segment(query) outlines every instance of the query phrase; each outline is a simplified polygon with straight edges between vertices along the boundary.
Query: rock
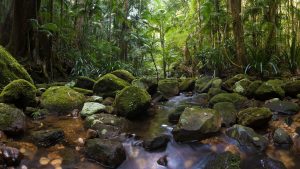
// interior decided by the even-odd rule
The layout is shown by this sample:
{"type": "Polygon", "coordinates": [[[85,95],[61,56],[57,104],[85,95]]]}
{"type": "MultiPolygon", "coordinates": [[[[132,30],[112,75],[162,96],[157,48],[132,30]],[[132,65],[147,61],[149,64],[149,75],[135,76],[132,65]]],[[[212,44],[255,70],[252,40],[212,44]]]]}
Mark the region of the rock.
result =
{"type": "Polygon", "coordinates": [[[81,94],[68,87],[64,86],[58,86],[54,87],[51,87],[45,91],[41,97],[41,106],[47,109],[51,112],[62,113],[70,113],[72,110],[77,109],[81,109],[84,103],[85,97],[81,94]]]}
{"type": "Polygon", "coordinates": [[[279,80],[270,80],[261,84],[259,88],[255,91],[254,96],[256,99],[261,100],[266,100],[274,98],[283,98],[285,94],[285,92],[282,88],[283,84],[283,81],[279,80]]]}
{"type": "Polygon", "coordinates": [[[103,100],[103,104],[107,106],[113,105],[115,99],[111,97],[108,97],[103,100]]]}
{"type": "Polygon", "coordinates": [[[242,95],[246,95],[247,93],[247,88],[251,83],[251,81],[247,79],[243,79],[239,81],[234,84],[233,89],[234,92],[242,95]]]}
{"type": "Polygon", "coordinates": [[[167,146],[167,145],[170,140],[170,136],[166,135],[162,135],[157,137],[156,137],[150,140],[147,140],[143,142],[143,146],[146,150],[151,151],[160,150],[164,150],[167,146]]]}
{"type": "Polygon", "coordinates": [[[13,58],[13,56],[0,45],[0,78],[1,76],[0,85],[0,91],[8,84],[13,80],[22,79],[26,80],[32,84],[33,84],[33,80],[32,79],[25,69],[13,58]]]}
{"type": "Polygon", "coordinates": [[[159,158],[157,162],[159,165],[167,167],[168,165],[167,155],[163,155],[165,156],[159,158]]]}
{"type": "Polygon", "coordinates": [[[181,79],[181,83],[180,81],[179,86],[180,91],[185,91],[183,92],[189,91],[193,91],[195,86],[195,79],[191,78],[187,78],[185,79],[181,79]]]}
{"type": "Polygon", "coordinates": [[[187,106],[188,105],[183,105],[178,107],[173,111],[175,112],[170,113],[168,117],[168,121],[173,124],[177,124],[179,120],[181,115],[184,111],[187,106]]]}
{"type": "Polygon", "coordinates": [[[87,102],[85,103],[84,104],[84,105],[80,113],[80,114],[82,117],[86,117],[97,113],[104,112],[106,107],[106,106],[100,103],[92,102],[87,102]]]}
{"type": "Polygon", "coordinates": [[[157,92],[158,82],[156,78],[151,78],[141,77],[143,78],[136,79],[132,81],[132,85],[138,87],[139,87],[148,91],[148,93],[152,95],[156,93],[157,92]]]}
{"type": "Polygon", "coordinates": [[[102,98],[104,97],[96,96],[91,96],[86,100],[89,102],[93,102],[102,103],[104,99],[102,98]]]}
{"type": "Polygon", "coordinates": [[[24,132],[26,127],[26,121],[24,113],[19,109],[13,107],[9,105],[2,103],[0,103],[0,130],[4,132],[8,135],[18,136],[24,132]]]}
{"type": "Polygon", "coordinates": [[[265,107],[269,108],[271,111],[281,113],[279,114],[288,115],[294,115],[300,111],[300,108],[298,104],[292,102],[284,101],[272,101],[274,102],[269,102],[265,104],[265,107]]]}
{"type": "Polygon", "coordinates": [[[296,80],[294,81],[290,81],[285,84],[284,87],[283,86],[285,92],[287,96],[295,97],[298,96],[296,95],[300,93],[300,80],[296,80]]]}
{"type": "Polygon", "coordinates": [[[18,108],[25,108],[28,106],[35,106],[36,102],[36,94],[37,90],[34,85],[33,85],[29,82],[23,79],[19,79],[11,82],[4,88],[0,95],[5,103],[11,104],[15,104],[18,108]]]}
{"type": "Polygon", "coordinates": [[[247,98],[236,93],[223,93],[219,94],[210,99],[210,102],[209,100],[210,105],[213,105],[220,102],[230,102],[234,104],[236,106],[238,106],[242,104],[247,101],[247,98]]]}
{"type": "Polygon", "coordinates": [[[158,92],[160,92],[166,100],[167,99],[168,99],[179,94],[179,84],[177,80],[178,79],[163,79],[165,80],[160,80],[158,83],[158,92]]]}
{"type": "Polygon", "coordinates": [[[151,100],[151,96],[147,93],[147,91],[138,87],[133,86],[129,86],[127,87],[126,87],[117,94],[114,104],[114,106],[119,115],[127,118],[132,119],[147,115],[147,109],[149,108],[151,100]]]}
{"type": "Polygon", "coordinates": [[[238,74],[233,77],[227,80],[223,83],[222,87],[229,91],[233,91],[233,87],[235,84],[237,82],[243,79],[247,79],[248,77],[247,75],[243,74],[238,74]]]}
{"type": "Polygon", "coordinates": [[[97,137],[98,135],[97,131],[96,131],[92,129],[88,129],[86,135],[86,139],[92,139],[97,137]]]}
{"type": "Polygon", "coordinates": [[[259,80],[258,80],[251,82],[251,83],[246,89],[246,96],[251,97],[251,98],[254,97],[255,93],[256,90],[261,86],[263,82],[259,80]]]}
{"type": "Polygon", "coordinates": [[[281,128],[279,128],[275,130],[273,137],[274,143],[280,145],[288,145],[293,144],[293,142],[291,138],[287,132],[281,128]]]}
{"type": "Polygon", "coordinates": [[[219,112],[220,112],[222,119],[222,125],[229,127],[230,126],[236,123],[237,116],[236,118],[237,111],[233,103],[227,102],[219,102],[214,105],[213,109],[219,112]]]}
{"type": "Polygon", "coordinates": [[[258,128],[266,126],[271,119],[272,117],[272,112],[269,110],[271,109],[265,108],[252,107],[241,111],[237,114],[238,119],[238,123],[245,126],[253,127],[258,128]]]}
{"type": "Polygon", "coordinates": [[[80,93],[86,96],[92,96],[93,95],[93,91],[92,90],[82,89],[84,88],[73,87],[72,89],[79,93],[80,93]]]}
{"type": "Polygon", "coordinates": [[[126,70],[116,70],[110,73],[118,77],[119,78],[120,78],[130,83],[136,78],[131,74],[131,73],[126,70]]]}
{"type": "Polygon", "coordinates": [[[212,84],[212,78],[207,76],[203,76],[205,77],[202,77],[196,80],[195,85],[195,90],[199,93],[204,93],[208,92],[209,88],[211,88],[212,84]]]}
{"type": "Polygon", "coordinates": [[[86,150],[85,150],[87,157],[92,159],[110,168],[116,168],[126,160],[126,155],[125,150],[120,142],[114,140],[96,139],[89,139],[91,140],[87,140],[86,145],[86,150]]]}
{"type": "Polygon", "coordinates": [[[202,109],[198,107],[193,107],[189,108],[186,108],[180,117],[180,119],[178,123],[172,132],[175,140],[178,141],[189,141],[202,139],[208,137],[208,136],[216,133],[220,130],[221,126],[221,118],[220,113],[212,109],[202,109]]]}
{"type": "Polygon", "coordinates": [[[235,125],[231,127],[226,130],[226,135],[236,140],[240,146],[244,146],[252,148],[255,148],[255,150],[262,151],[264,151],[266,148],[268,144],[268,140],[264,137],[258,134],[252,129],[251,128],[235,124],[237,125],[235,125]]]}
{"type": "Polygon", "coordinates": [[[213,78],[212,81],[211,87],[214,88],[221,88],[222,86],[222,79],[218,78],[213,78]]]}
{"type": "Polygon", "coordinates": [[[208,162],[204,168],[205,169],[240,169],[241,161],[241,160],[240,156],[233,154],[229,152],[226,152],[222,153],[214,155],[213,159],[208,161],[208,162]]]}
{"type": "Polygon", "coordinates": [[[219,88],[210,88],[208,92],[208,95],[209,99],[210,99],[215,96],[222,93],[228,93],[223,90],[219,88]]]}
{"type": "Polygon", "coordinates": [[[18,166],[20,163],[23,157],[23,156],[19,150],[15,148],[6,146],[5,145],[1,145],[0,148],[0,168],[2,164],[4,166],[6,166],[3,168],[14,166],[18,166]]]}
{"type": "Polygon", "coordinates": [[[95,83],[95,80],[92,79],[88,77],[81,76],[77,78],[74,86],[75,87],[89,90],[93,90],[93,87],[95,83]]]}
{"type": "Polygon", "coordinates": [[[258,154],[255,155],[250,157],[248,157],[242,162],[241,167],[243,169],[286,169],[286,168],[282,162],[280,161],[275,160],[268,157],[264,155],[258,154]]]}
{"type": "Polygon", "coordinates": [[[64,140],[64,131],[61,129],[48,129],[50,130],[46,130],[36,131],[32,132],[31,137],[32,137],[32,141],[37,145],[41,147],[48,147],[53,146],[59,143],[64,140]]]}
{"type": "Polygon", "coordinates": [[[95,94],[104,97],[115,97],[117,91],[121,90],[126,87],[130,85],[128,82],[112,74],[107,74],[103,76],[98,80],[97,80],[94,86],[94,88],[93,90],[95,94]]]}

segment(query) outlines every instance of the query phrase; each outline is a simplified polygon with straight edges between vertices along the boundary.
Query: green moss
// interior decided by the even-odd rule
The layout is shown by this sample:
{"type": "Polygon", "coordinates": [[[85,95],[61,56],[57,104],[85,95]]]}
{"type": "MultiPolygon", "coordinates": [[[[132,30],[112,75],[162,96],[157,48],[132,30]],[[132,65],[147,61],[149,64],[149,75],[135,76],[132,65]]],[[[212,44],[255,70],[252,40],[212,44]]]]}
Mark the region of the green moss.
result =
{"type": "Polygon", "coordinates": [[[34,106],[36,101],[35,100],[37,90],[34,85],[33,85],[29,82],[23,79],[19,79],[13,81],[6,86],[0,94],[3,100],[3,102],[13,104],[20,108],[24,108],[28,106],[34,106]]]}
{"type": "Polygon", "coordinates": [[[72,88],[72,89],[84,95],[88,96],[92,96],[93,94],[93,92],[94,91],[81,88],[76,87],[72,88]]]}
{"type": "Polygon", "coordinates": [[[171,97],[175,96],[179,94],[179,84],[177,79],[163,79],[165,80],[160,80],[158,83],[158,90],[163,96],[163,97],[167,99],[171,97]]]}
{"type": "Polygon", "coordinates": [[[119,114],[122,116],[129,118],[134,118],[138,116],[145,115],[146,111],[150,105],[151,97],[147,92],[147,91],[138,87],[133,86],[130,86],[126,87],[118,93],[114,102],[114,106],[119,114]]]}
{"type": "Polygon", "coordinates": [[[205,77],[202,77],[196,80],[195,85],[195,90],[199,93],[208,92],[208,91],[212,84],[212,78],[207,76],[203,76],[205,77]]]}
{"type": "Polygon", "coordinates": [[[6,104],[2,103],[0,103],[0,130],[6,132],[7,132],[10,134],[21,132],[23,132],[25,124],[25,117],[24,113],[20,110],[16,108],[6,104]]]}
{"type": "Polygon", "coordinates": [[[182,80],[179,85],[180,92],[181,91],[192,91],[194,89],[195,85],[195,79],[193,78],[185,78],[187,79],[182,79],[182,80]]]}
{"type": "Polygon", "coordinates": [[[272,112],[269,110],[271,109],[265,108],[251,107],[239,112],[237,115],[238,119],[238,123],[245,126],[256,127],[256,128],[261,127],[267,125],[269,120],[270,120],[272,116],[272,112]]]}
{"type": "Polygon", "coordinates": [[[209,99],[210,99],[215,96],[221,93],[226,93],[226,92],[219,88],[210,88],[208,92],[208,95],[209,99]]]}
{"type": "Polygon", "coordinates": [[[235,85],[233,87],[233,91],[242,95],[246,95],[247,91],[247,87],[251,84],[251,81],[247,79],[243,79],[235,83],[235,85]]]}
{"type": "Polygon", "coordinates": [[[246,95],[249,97],[253,97],[254,94],[256,90],[260,87],[263,82],[259,80],[258,80],[251,82],[251,83],[246,89],[246,95]]]}
{"type": "Polygon", "coordinates": [[[85,100],[85,96],[68,87],[64,86],[57,86],[55,87],[51,87],[45,91],[41,97],[41,106],[53,112],[62,113],[68,113],[73,110],[76,109],[81,109],[85,100]]]}
{"type": "Polygon", "coordinates": [[[107,97],[115,97],[117,91],[121,90],[125,87],[130,85],[129,83],[118,77],[112,74],[107,74],[103,76],[95,83],[93,91],[94,91],[94,93],[100,96],[107,97]]]}
{"type": "Polygon", "coordinates": [[[257,99],[264,100],[275,98],[283,98],[285,94],[285,92],[282,88],[283,84],[284,85],[283,81],[279,80],[270,80],[268,81],[263,83],[255,92],[255,96],[257,99]]]}
{"type": "Polygon", "coordinates": [[[215,96],[211,99],[210,99],[209,103],[212,105],[213,105],[220,102],[230,102],[236,105],[241,104],[247,100],[247,98],[240,95],[236,93],[223,93],[219,94],[215,96]]]}
{"type": "Polygon", "coordinates": [[[28,81],[33,84],[33,81],[30,76],[27,72],[10,54],[0,45],[0,78],[1,76],[0,85],[0,91],[9,83],[14,80],[20,79],[24,79],[28,81]]]}
{"type": "Polygon", "coordinates": [[[248,78],[248,76],[244,74],[240,74],[236,75],[233,77],[227,80],[223,83],[223,86],[228,90],[233,90],[233,86],[234,86],[236,82],[240,81],[240,80],[248,78]]]}
{"type": "Polygon", "coordinates": [[[116,70],[110,73],[130,83],[136,78],[131,74],[131,73],[126,70],[122,70],[123,69],[119,70],[116,70]]]}
{"type": "Polygon", "coordinates": [[[58,86],[64,86],[68,83],[66,82],[55,82],[46,84],[45,83],[41,84],[36,84],[36,87],[39,88],[43,88],[47,89],[51,87],[58,86]]]}

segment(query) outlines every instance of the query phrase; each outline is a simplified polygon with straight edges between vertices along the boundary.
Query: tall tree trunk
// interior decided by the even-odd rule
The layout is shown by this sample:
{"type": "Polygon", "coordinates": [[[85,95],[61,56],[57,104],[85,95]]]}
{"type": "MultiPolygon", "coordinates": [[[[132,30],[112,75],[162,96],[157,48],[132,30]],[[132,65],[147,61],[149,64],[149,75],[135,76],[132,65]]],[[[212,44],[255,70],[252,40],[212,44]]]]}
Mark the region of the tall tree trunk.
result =
{"type": "Polygon", "coordinates": [[[244,67],[247,63],[246,50],[245,51],[244,35],[244,31],[241,16],[241,0],[230,0],[232,16],[233,20],[233,31],[235,40],[237,55],[237,59],[240,65],[244,67]]]}

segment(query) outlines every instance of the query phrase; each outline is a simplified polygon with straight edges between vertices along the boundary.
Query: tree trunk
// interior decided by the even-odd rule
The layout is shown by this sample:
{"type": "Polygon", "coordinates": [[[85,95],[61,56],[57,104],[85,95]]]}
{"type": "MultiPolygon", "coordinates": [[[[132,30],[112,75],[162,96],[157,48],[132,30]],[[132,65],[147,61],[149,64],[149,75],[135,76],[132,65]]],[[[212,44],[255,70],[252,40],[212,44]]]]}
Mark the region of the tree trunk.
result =
{"type": "Polygon", "coordinates": [[[233,20],[233,31],[235,40],[237,55],[237,59],[239,63],[242,67],[246,66],[247,62],[244,39],[244,31],[241,16],[241,0],[230,0],[232,16],[233,20]]]}

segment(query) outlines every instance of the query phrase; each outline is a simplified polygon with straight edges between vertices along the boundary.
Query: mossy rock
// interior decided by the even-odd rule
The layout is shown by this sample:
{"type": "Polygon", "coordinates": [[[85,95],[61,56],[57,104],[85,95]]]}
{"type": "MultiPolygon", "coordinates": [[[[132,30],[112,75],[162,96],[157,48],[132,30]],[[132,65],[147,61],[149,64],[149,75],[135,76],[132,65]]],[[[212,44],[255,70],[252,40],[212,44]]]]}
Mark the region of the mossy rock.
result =
{"type": "Polygon", "coordinates": [[[300,80],[295,80],[297,81],[291,81],[287,82],[284,86],[284,90],[287,96],[289,96],[296,97],[298,93],[299,95],[300,91],[300,80]]]}
{"type": "Polygon", "coordinates": [[[283,98],[285,96],[285,92],[282,88],[282,87],[284,84],[282,80],[280,80],[274,79],[276,80],[270,80],[266,82],[265,82],[256,90],[254,94],[255,94],[255,98],[259,100],[266,100],[274,98],[283,98]]]}
{"type": "Polygon", "coordinates": [[[227,90],[229,91],[233,91],[233,87],[235,84],[237,82],[243,79],[247,79],[248,77],[247,75],[243,74],[238,74],[233,77],[225,81],[222,86],[227,90]]]}
{"type": "Polygon", "coordinates": [[[247,97],[251,97],[251,99],[254,95],[256,90],[261,86],[263,82],[259,80],[254,80],[256,81],[251,82],[247,88],[246,89],[246,95],[247,97]]]}
{"type": "Polygon", "coordinates": [[[88,77],[82,76],[81,76],[77,78],[74,86],[75,87],[89,90],[93,90],[93,87],[95,83],[95,80],[92,79],[88,77]]]}
{"type": "Polygon", "coordinates": [[[195,84],[195,88],[196,92],[200,93],[204,93],[208,92],[209,88],[211,88],[212,84],[212,78],[208,76],[203,76],[205,77],[202,77],[196,80],[195,84]]]}
{"type": "Polygon", "coordinates": [[[2,97],[3,102],[11,104],[15,104],[17,107],[21,108],[25,108],[28,106],[34,106],[36,102],[35,97],[36,99],[36,94],[37,90],[34,85],[27,81],[23,79],[19,79],[11,82],[4,88],[0,95],[0,97],[2,97]]]}
{"type": "Polygon", "coordinates": [[[236,93],[221,93],[217,95],[210,99],[210,102],[209,100],[210,105],[213,105],[220,102],[230,102],[234,104],[236,106],[238,106],[242,104],[247,101],[247,98],[236,93]]]}
{"type": "Polygon", "coordinates": [[[25,115],[21,110],[6,104],[2,103],[0,103],[0,131],[2,131],[9,135],[16,136],[18,136],[24,132],[26,127],[26,122],[25,115]]]}
{"type": "Polygon", "coordinates": [[[225,153],[218,154],[217,153],[213,159],[208,161],[208,162],[204,168],[205,169],[241,169],[241,159],[239,155],[232,154],[231,152],[223,152],[225,153]]]}
{"type": "Polygon", "coordinates": [[[247,89],[248,87],[251,83],[252,82],[248,79],[243,79],[235,83],[233,87],[233,91],[236,93],[238,93],[242,95],[246,95],[247,93],[247,89]]]}
{"type": "Polygon", "coordinates": [[[58,86],[54,87],[51,87],[45,91],[41,97],[41,106],[47,109],[51,112],[55,112],[60,114],[63,113],[70,113],[72,110],[77,109],[81,109],[84,103],[85,99],[84,95],[75,91],[75,90],[65,86],[58,86]]]}
{"type": "Polygon", "coordinates": [[[95,94],[104,97],[115,97],[115,96],[117,93],[117,91],[121,90],[126,87],[130,85],[129,83],[122,79],[112,74],[107,74],[103,76],[95,83],[93,90],[95,94]]]}
{"type": "Polygon", "coordinates": [[[114,102],[114,106],[116,109],[119,115],[130,119],[138,118],[138,117],[147,115],[146,112],[150,105],[151,97],[147,92],[147,91],[138,87],[133,86],[130,86],[126,87],[118,93],[114,102]]]}
{"type": "Polygon", "coordinates": [[[93,95],[93,91],[91,90],[80,88],[77,87],[73,87],[72,89],[84,95],[88,96],[92,96],[93,95]]]}
{"type": "Polygon", "coordinates": [[[270,120],[272,116],[272,113],[269,108],[264,108],[252,107],[241,111],[237,114],[238,119],[238,123],[244,126],[247,126],[255,128],[260,128],[268,125],[268,123],[270,120]]]}
{"type": "Polygon", "coordinates": [[[171,97],[175,96],[179,94],[179,83],[177,79],[163,79],[165,80],[160,80],[158,83],[158,92],[160,92],[163,96],[165,99],[169,99],[171,97]]]}
{"type": "Polygon", "coordinates": [[[121,70],[116,70],[110,73],[128,82],[129,83],[131,83],[135,78],[129,71],[120,69],[121,70]]]}
{"type": "Polygon", "coordinates": [[[32,79],[28,73],[24,68],[24,67],[19,64],[11,55],[8,51],[7,51],[0,45],[0,78],[1,76],[0,85],[0,91],[9,83],[14,80],[20,79],[24,79],[33,84],[33,80],[32,79]]]}
{"type": "Polygon", "coordinates": [[[209,99],[210,99],[215,96],[222,93],[227,93],[227,92],[219,88],[210,88],[208,92],[208,95],[209,99]]]}
{"type": "Polygon", "coordinates": [[[227,102],[219,102],[214,105],[213,109],[219,112],[220,112],[222,119],[222,125],[227,127],[232,125],[235,124],[236,124],[237,115],[237,111],[233,103],[227,102]]]}
{"type": "Polygon", "coordinates": [[[193,91],[195,86],[195,79],[191,78],[187,78],[185,79],[181,79],[181,81],[179,85],[180,92],[181,91],[193,91]]]}
{"type": "Polygon", "coordinates": [[[157,78],[153,77],[141,77],[143,78],[139,78],[132,81],[132,85],[138,87],[139,87],[148,91],[149,95],[150,93],[151,95],[156,93],[157,91],[158,83],[157,78]]]}

